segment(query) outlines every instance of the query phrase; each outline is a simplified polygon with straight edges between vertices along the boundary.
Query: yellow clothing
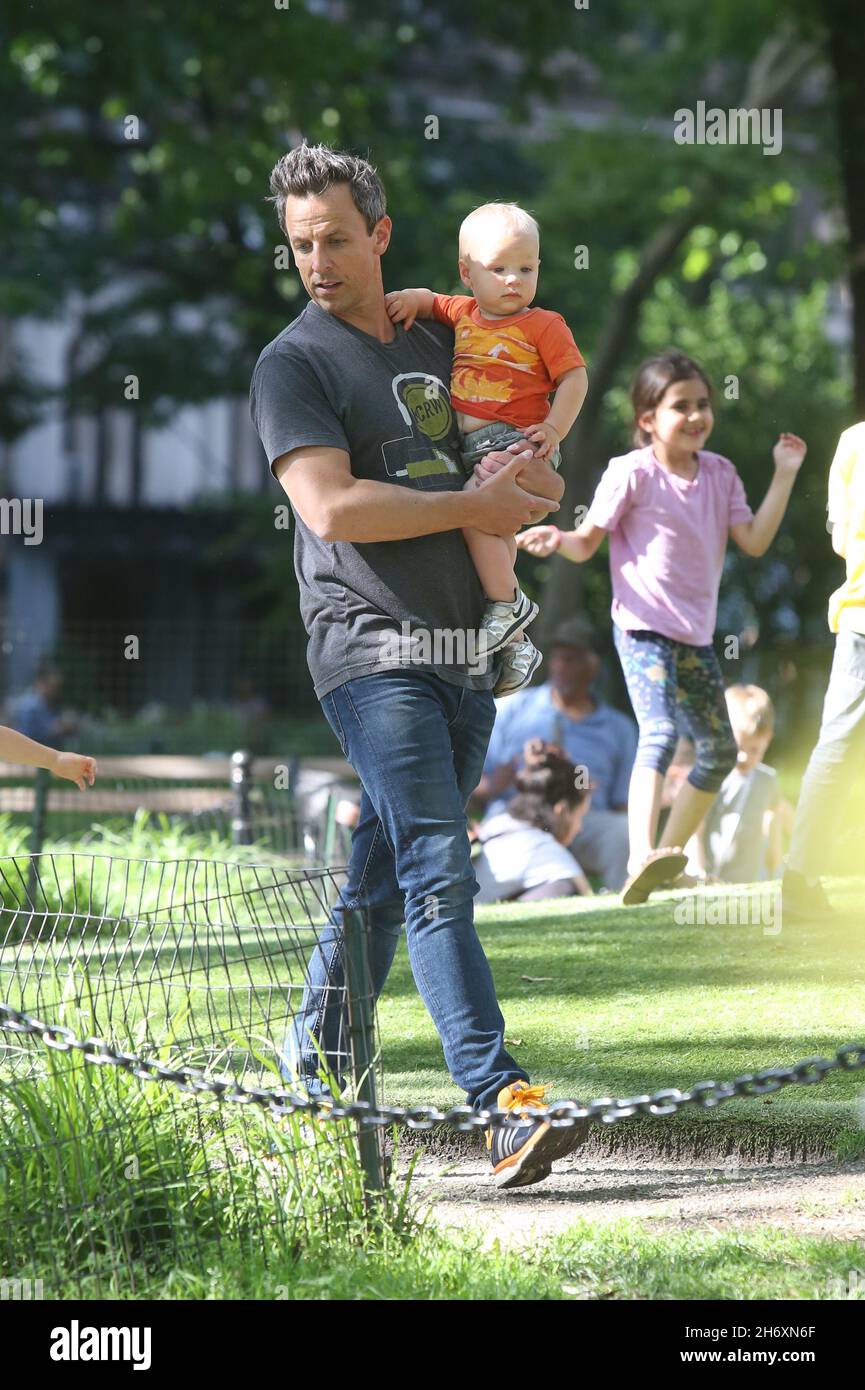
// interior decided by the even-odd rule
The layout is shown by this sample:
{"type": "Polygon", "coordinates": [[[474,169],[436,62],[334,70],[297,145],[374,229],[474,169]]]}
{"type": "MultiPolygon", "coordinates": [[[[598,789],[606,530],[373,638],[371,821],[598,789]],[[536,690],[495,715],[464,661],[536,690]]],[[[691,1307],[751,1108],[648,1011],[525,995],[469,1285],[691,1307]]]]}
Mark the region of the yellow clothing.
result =
{"type": "Polygon", "coordinates": [[[846,561],[846,580],[831,596],[827,613],[831,631],[852,630],[865,636],[865,421],[842,432],[829,475],[828,504],[828,524],[833,536],[833,544],[846,561]]]}

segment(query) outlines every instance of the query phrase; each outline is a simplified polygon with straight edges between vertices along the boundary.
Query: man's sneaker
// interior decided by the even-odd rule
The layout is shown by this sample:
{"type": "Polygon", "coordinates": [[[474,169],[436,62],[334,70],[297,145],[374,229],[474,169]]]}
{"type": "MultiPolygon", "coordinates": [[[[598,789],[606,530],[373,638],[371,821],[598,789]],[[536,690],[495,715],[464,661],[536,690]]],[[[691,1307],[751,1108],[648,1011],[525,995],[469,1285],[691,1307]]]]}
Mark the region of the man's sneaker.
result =
{"type": "Polygon", "coordinates": [[[783,916],[816,923],[830,921],[838,917],[826,897],[819,879],[811,882],[803,875],[787,868],[783,875],[781,889],[781,908],[783,916]]]}
{"type": "MultiPolygon", "coordinates": [[[[528,1118],[519,1126],[505,1126],[486,1130],[485,1143],[491,1159],[493,1180],[497,1188],[512,1188],[535,1184],[550,1175],[553,1161],[571,1152],[584,1143],[588,1132],[588,1121],[584,1119],[567,1126],[553,1127],[548,1121],[528,1118]]],[[[497,1103],[499,1108],[509,1110],[541,1107],[546,1088],[517,1081],[498,1092],[497,1103]]]]}
{"type": "Polygon", "coordinates": [[[539,611],[538,606],[518,588],[515,602],[494,601],[487,603],[479,632],[479,647],[481,654],[492,654],[507,644],[516,634],[536,617],[539,611]]]}
{"type": "Polygon", "coordinates": [[[512,694],[528,685],[541,662],[542,655],[529,639],[507,644],[502,652],[502,663],[499,675],[493,688],[493,695],[498,698],[512,694]]]}

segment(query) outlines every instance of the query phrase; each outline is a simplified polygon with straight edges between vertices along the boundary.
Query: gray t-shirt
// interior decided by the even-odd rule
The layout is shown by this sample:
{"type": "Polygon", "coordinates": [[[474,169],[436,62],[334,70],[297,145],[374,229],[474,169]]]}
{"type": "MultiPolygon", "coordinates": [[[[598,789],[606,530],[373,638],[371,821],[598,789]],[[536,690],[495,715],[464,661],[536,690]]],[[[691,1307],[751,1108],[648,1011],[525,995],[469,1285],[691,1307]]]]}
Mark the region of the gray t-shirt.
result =
{"type": "Polygon", "coordinates": [[[781,798],[776,770],[761,763],[744,776],[734,768],[725,779],[706,817],[707,871],[727,882],[754,882],[767,878],[766,860],[767,840],[763,826],[765,812],[776,809],[781,798]]]}
{"type": "MultiPolygon", "coordinates": [[[[272,469],[277,458],[301,446],[332,446],[349,452],[353,476],[426,491],[461,490],[466,479],[458,451],[458,435],[448,389],[454,336],[445,325],[418,321],[407,334],[399,324],[393,342],[384,343],[311,303],[261,352],[251,382],[250,411],[272,469]]],[[[295,512],[294,564],[300,587],[301,614],[309,637],[307,659],[318,698],[348,680],[387,669],[424,667],[452,683],[476,689],[490,689],[496,677],[495,661],[480,654],[477,635],[483,610],[483,592],[460,530],[395,541],[358,544],[322,541],[295,512]]]]}

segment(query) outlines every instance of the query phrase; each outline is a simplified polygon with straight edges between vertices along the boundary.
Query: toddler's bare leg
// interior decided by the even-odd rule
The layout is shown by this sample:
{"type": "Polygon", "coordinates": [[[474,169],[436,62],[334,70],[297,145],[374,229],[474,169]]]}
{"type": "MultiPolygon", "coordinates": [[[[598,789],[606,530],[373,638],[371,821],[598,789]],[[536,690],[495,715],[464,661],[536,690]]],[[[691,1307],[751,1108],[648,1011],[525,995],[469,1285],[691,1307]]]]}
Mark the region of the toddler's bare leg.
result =
{"type": "Polygon", "coordinates": [[[463,534],[485,594],[489,600],[514,603],[517,587],[514,569],[516,554],[516,545],[514,537],[502,537],[489,534],[473,528],[463,528],[463,534]]]}
{"type": "MultiPolygon", "coordinates": [[[[487,599],[491,601],[515,602],[517,587],[514,569],[517,550],[515,538],[495,536],[472,527],[465,527],[462,532],[487,599]]],[[[466,482],[464,490],[476,489],[480,484],[474,475],[466,482]]]]}

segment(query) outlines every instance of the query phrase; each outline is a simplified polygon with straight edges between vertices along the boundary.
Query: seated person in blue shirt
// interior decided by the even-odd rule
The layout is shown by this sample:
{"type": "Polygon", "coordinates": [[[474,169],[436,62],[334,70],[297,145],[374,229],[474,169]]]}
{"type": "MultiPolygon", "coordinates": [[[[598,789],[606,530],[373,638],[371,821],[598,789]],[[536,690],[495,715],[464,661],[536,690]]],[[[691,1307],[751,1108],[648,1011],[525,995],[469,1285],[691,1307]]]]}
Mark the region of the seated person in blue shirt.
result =
{"type": "Polygon", "coordinates": [[[604,887],[617,893],[626,879],[629,847],[627,816],[628,787],[637,744],[637,728],[632,719],[589,693],[600,669],[600,660],[594,650],[591,628],[580,619],[570,619],[554,632],[549,651],[549,680],[545,683],[519,692],[497,703],[497,716],[475,802],[484,808],[486,819],[503,811],[516,792],[515,776],[523,763],[523,746],[532,738],[559,747],[592,789],[592,801],[581,828],[569,847],[584,871],[599,877],[604,887]]]}
{"type": "Polygon", "coordinates": [[[10,703],[9,724],[13,729],[40,744],[49,746],[61,743],[65,737],[77,730],[76,722],[65,717],[56,711],[56,703],[62,684],[62,677],[57,669],[45,662],[39,667],[32,688],[10,703]]]}

